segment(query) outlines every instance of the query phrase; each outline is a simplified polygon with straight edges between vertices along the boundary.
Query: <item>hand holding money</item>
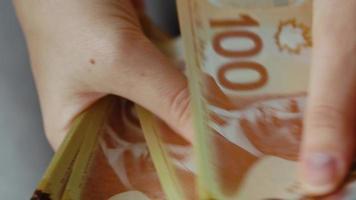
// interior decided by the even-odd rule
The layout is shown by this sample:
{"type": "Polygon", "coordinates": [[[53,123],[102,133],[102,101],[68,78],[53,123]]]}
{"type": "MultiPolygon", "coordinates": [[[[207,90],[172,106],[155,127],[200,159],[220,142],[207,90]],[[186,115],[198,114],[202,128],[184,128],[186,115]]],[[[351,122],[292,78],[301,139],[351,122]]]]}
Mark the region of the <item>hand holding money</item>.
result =
{"type": "MultiPolygon", "coordinates": [[[[356,0],[351,0],[344,4],[315,0],[313,10],[310,1],[274,0],[258,1],[204,0],[180,1],[181,25],[185,42],[186,60],[190,74],[197,131],[194,147],[198,166],[193,165],[191,147],[177,138],[169,142],[159,139],[162,135],[172,135],[172,130],[157,128],[159,123],[141,112],[143,130],[152,158],[148,157],[139,126],[125,123],[133,117],[119,117],[113,127],[105,127],[103,136],[85,138],[73,168],[70,180],[66,187],[70,189],[85,170],[81,167],[90,161],[89,147],[95,147],[99,138],[102,150],[95,153],[94,166],[101,170],[95,170],[91,175],[102,178],[103,185],[111,185],[112,192],[122,192],[131,189],[138,190],[153,198],[163,195],[159,186],[156,171],[168,198],[172,200],[172,186],[177,186],[177,191],[188,191],[186,197],[213,198],[222,199],[301,198],[301,187],[309,194],[320,195],[334,191],[344,181],[353,159],[355,142],[353,131],[355,88],[355,43],[356,25],[348,20],[356,18],[354,11],[356,0]],[[307,92],[310,97],[306,112],[305,133],[302,139],[302,120],[307,92]],[[311,90],[307,91],[310,64],[308,58],[313,43],[311,90]],[[178,190],[177,179],[172,166],[177,168],[177,173],[184,184],[183,190],[178,190]],[[301,185],[295,172],[299,157],[301,185]],[[167,152],[151,144],[161,145],[162,141],[166,142],[167,152]],[[166,166],[161,162],[172,156],[174,161],[166,166]],[[167,169],[171,176],[165,180],[162,174],[167,169]],[[198,180],[197,191],[194,184],[195,175],[198,180]],[[154,184],[148,185],[143,183],[154,179],[154,184]],[[314,34],[311,38],[312,17],[314,34]],[[301,158],[298,150],[302,141],[301,158]]],[[[58,147],[73,119],[85,109],[107,94],[113,94],[127,98],[146,107],[164,121],[185,138],[192,138],[192,128],[186,79],[173,65],[144,35],[140,23],[145,29],[145,23],[130,1],[67,1],[32,4],[28,2],[14,1],[27,38],[45,120],[46,131],[53,146],[58,147]]],[[[134,191],[113,197],[119,199],[142,194],[134,191]]],[[[87,124],[93,123],[100,109],[90,113],[87,124]]],[[[95,189],[89,180],[88,189],[83,193],[92,196],[95,189]]],[[[98,198],[106,190],[103,186],[96,194],[98,198]]],[[[104,119],[96,126],[97,130],[105,123],[104,119]]],[[[353,190],[352,184],[344,190],[353,190]]],[[[118,110],[127,108],[124,103],[118,110]]]]}
{"type": "Polygon", "coordinates": [[[99,99],[108,94],[114,94],[131,100],[145,107],[163,119],[178,132],[187,137],[191,132],[189,106],[189,95],[186,79],[181,72],[176,69],[173,63],[162,54],[143,33],[140,23],[140,13],[134,7],[137,3],[133,5],[130,0],[99,0],[89,1],[85,0],[75,1],[70,0],[45,2],[14,0],[15,6],[26,37],[32,62],[32,66],[40,97],[46,133],[52,146],[56,149],[62,141],[72,120],[80,113],[99,99]]]}
{"type": "MultiPolygon", "coordinates": [[[[248,152],[262,160],[268,155],[297,161],[298,157],[299,142],[303,142],[300,168],[299,187],[309,194],[323,195],[334,191],[344,182],[354,156],[354,121],[356,112],[354,107],[355,91],[355,40],[356,24],[348,21],[355,18],[355,0],[345,3],[326,1],[299,1],[287,0],[245,1],[221,0],[191,1],[183,0],[179,2],[181,27],[186,49],[186,58],[190,71],[193,88],[192,95],[193,108],[197,125],[197,137],[196,146],[199,151],[198,162],[202,195],[222,199],[226,198],[223,193],[227,186],[220,182],[221,176],[211,163],[220,160],[219,147],[214,144],[214,135],[218,133],[248,152]],[[305,134],[301,139],[302,127],[300,114],[304,113],[305,100],[294,96],[309,93],[310,97],[306,113],[305,134]],[[211,84],[205,79],[207,73],[217,83],[211,84]],[[308,81],[310,68],[312,68],[310,90],[308,81]],[[310,57],[312,44],[314,45],[312,58],[310,57]]],[[[243,194],[250,195],[257,195],[260,188],[261,196],[267,198],[266,186],[260,182],[267,176],[261,172],[254,189],[243,194]]],[[[293,199],[293,192],[289,191],[285,197],[281,192],[275,197],[293,199]]],[[[240,167],[239,170],[245,170],[246,176],[250,176],[250,171],[240,167]]],[[[247,199],[256,199],[256,196],[243,196],[247,199]]],[[[254,164],[249,167],[255,169],[260,164],[254,164]]],[[[275,185],[278,189],[276,182],[271,182],[267,185],[275,185]]],[[[281,171],[285,168],[276,164],[281,171]]],[[[236,156],[232,160],[240,158],[236,156]]]]}

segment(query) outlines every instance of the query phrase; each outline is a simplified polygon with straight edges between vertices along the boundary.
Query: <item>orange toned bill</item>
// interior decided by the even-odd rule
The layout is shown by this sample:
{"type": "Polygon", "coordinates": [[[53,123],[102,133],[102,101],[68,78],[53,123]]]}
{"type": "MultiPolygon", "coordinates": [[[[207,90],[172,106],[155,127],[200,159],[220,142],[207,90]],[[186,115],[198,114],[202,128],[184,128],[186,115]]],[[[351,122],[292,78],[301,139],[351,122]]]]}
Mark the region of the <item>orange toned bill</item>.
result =
{"type": "MultiPolygon", "coordinates": [[[[197,160],[197,174],[199,199],[249,199],[253,200],[276,199],[305,199],[296,176],[296,164],[302,131],[302,119],[305,106],[310,65],[310,54],[312,46],[311,32],[312,18],[312,0],[181,0],[177,2],[191,93],[193,114],[196,133],[194,149],[197,160]]],[[[356,198],[350,189],[338,196],[342,199],[351,199],[356,198]]],[[[352,188],[352,182],[346,188],[352,188]]]]}
{"type": "Polygon", "coordinates": [[[155,200],[168,199],[168,200],[193,199],[194,191],[194,179],[192,154],[191,147],[186,141],[179,137],[163,123],[151,114],[141,108],[137,110],[132,102],[125,100],[120,100],[113,110],[113,114],[110,119],[104,127],[102,136],[99,140],[100,148],[96,153],[90,172],[87,177],[86,185],[84,190],[83,197],[91,199],[107,199],[113,196],[120,196],[121,193],[134,191],[143,193],[147,198],[155,200]],[[139,120],[142,124],[142,130],[141,127],[139,120]]]}

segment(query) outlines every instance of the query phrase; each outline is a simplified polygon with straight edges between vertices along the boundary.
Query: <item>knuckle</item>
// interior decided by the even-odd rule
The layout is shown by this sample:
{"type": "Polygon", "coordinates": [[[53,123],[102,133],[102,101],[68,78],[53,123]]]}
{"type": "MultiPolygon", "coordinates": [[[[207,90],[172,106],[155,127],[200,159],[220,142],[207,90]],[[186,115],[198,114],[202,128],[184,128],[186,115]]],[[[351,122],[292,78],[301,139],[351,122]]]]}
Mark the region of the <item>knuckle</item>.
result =
{"type": "Polygon", "coordinates": [[[324,104],[320,104],[310,108],[309,116],[307,117],[307,121],[306,123],[308,124],[309,128],[315,129],[319,129],[331,131],[338,131],[343,128],[344,123],[346,118],[346,112],[343,110],[331,105],[324,104]]]}

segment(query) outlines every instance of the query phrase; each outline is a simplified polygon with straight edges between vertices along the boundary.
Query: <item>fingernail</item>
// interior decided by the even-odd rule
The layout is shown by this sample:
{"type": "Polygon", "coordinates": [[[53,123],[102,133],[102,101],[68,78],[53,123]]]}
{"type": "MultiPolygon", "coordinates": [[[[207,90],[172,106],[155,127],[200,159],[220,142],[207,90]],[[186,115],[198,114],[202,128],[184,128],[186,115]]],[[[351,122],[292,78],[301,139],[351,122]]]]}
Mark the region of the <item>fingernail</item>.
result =
{"type": "Polygon", "coordinates": [[[329,192],[332,190],[335,185],[335,181],[337,178],[337,163],[336,159],[332,156],[327,154],[319,153],[315,153],[307,156],[304,161],[303,180],[306,191],[316,194],[321,194],[329,192]]]}

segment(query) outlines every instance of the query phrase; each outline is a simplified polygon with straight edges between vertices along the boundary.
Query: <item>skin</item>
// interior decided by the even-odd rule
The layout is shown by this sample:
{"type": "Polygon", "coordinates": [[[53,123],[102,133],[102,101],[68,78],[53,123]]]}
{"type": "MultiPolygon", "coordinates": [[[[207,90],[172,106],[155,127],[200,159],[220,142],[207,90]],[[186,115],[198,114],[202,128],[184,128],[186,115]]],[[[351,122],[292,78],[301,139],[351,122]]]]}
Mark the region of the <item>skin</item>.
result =
{"type": "Polygon", "coordinates": [[[309,193],[318,195],[328,193],[334,190],[344,179],[350,167],[350,165],[354,157],[356,137],[355,133],[356,95],[356,24],[354,20],[356,19],[356,0],[341,1],[325,0],[314,0],[314,16],[313,27],[314,41],[311,81],[309,89],[309,96],[305,120],[305,127],[301,154],[300,171],[300,177],[304,185],[305,190],[309,193]]]}
{"type": "MultiPolygon", "coordinates": [[[[144,35],[139,24],[138,17],[131,0],[85,0],[33,1],[13,0],[27,41],[34,75],[41,103],[46,134],[54,149],[58,148],[72,120],[81,112],[99,99],[109,94],[113,94],[127,98],[143,106],[161,118],[178,133],[190,141],[192,134],[192,126],[189,105],[189,95],[186,79],[166,57],[162,55],[144,35]]],[[[354,128],[356,89],[356,13],[356,0],[341,1],[325,0],[314,0],[314,47],[310,89],[305,121],[300,164],[300,177],[307,193],[319,195],[333,191],[344,179],[354,155],[355,141],[354,128]]]]}
{"type": "Polygon", "coordinates": [[[35,1],[14,0],[17,13],[27,40],[33,71],[40,99],[46,134],[52,146],[57,149],[63,139],[72,120],[81,112],[99,99],[109,94],[113,94],[127,98],[143,106],[157,115],[186,138],[191,135],[191,124],[189,108],[189,95],[186,78],[175,68],[173,63],[161,53],[143,34],[134,5],[128,0],[87,0],[35,1]]]}

